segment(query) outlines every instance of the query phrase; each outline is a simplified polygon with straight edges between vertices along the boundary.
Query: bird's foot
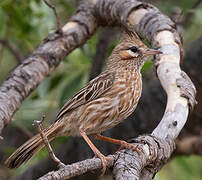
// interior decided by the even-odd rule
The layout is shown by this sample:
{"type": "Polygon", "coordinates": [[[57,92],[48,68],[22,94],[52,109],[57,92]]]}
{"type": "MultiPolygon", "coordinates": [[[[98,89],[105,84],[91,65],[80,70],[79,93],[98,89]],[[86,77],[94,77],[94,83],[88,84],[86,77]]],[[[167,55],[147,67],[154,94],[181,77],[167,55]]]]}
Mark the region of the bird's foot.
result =
{"type": "Polygon", "coordinates": [[[101,173],[102,171],[101,176],[103,176],[105,174],[107,166],[107,161],[110,161],[112,159],[110,158],[105,156],[101,153],[100,152],[96,152],[95,155],[95,157],[99,158],[101,161],[102,165],[102,169],[101,173]]]}
{"type": "Polygon", "coordinates": [[[138,146],[131,143],[126,142],[126,141],[115,139],[108,137],[103,136],[99,134],[93,134],[93,137],[99,140],[103,140],[111,143],[120,145],[120,149],[119,147],[118,151],[125,148],[127,149],[131,149],[135,150],[139,155],[141,151],[138,147],[138,146]]]}
{"type": "Polygon", "coordinates": [[[107,167],[107,161],[112,159],[110,159],[110,158],[103,155],[95,146],[88,137],[84,131],[80,131],[80,133],[81,135],[90,147],[94,153],[95,155],[95,157],[97,157],[101,159],[102,167],[102,172],[101,176],[104,175],[105,172],[107,167]]]}
{"type": "Polygon", "coordinates": [[[119,151],[125,148],[126,149],[131,149],[135,150],[139,155],[141,152],[140,147],[139,149],[138,145],[135,145],[131,143],[129,143],[125,141],[120,141],[120,145],[121,145],[118,151],[119,151]]]}

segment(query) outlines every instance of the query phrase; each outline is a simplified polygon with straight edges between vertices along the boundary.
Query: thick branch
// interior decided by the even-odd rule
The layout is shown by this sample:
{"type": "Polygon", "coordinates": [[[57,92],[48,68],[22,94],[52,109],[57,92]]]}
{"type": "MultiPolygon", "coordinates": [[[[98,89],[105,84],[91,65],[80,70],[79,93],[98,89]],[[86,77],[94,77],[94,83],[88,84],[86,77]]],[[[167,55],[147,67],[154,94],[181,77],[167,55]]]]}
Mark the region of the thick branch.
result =
{"type": "MultiPolygon", "coordinates": [[[[164,54],[158,57],[158,63],[156,61],[157,73],[163,87],[167,93],[168,99],[166,110],[160,123],[152,133],[154,139],[157,139],[158,148],[155,148],[155,143],[144,143],[148,146],[142,148],[146,151],[144,158],[137,156],[132,164],[134,168],[131,174],[131,161],[127,162],[124,156],[119,156],[117,162],[121,162],[123,163],[114,164],[115,179],[151,179],[156,172],[160,169],[170,156],[174,148],[174,140],[179,134],[187,119],[188,113],[188,102],[193,107],[195,103],[195,87],[185,73],[181,71],[179,64],[182,57],[182,48],[180,38],[176,30],[173,22],[168,17],[163,15],[154,7],[148,4],[141,3],[137,1],[112,1],[101,0],[96,3],[97,12],[100,13],[96,15],[101,19],[103,23],[113,24],[120,23],[130,28],[135,27],[136,31],[142,36],[148,39],[154,47],[160,48],[164,54]],[[152,147],[155,149],[163,149],[163,154],[157,152],[157,156],[155,156],[150,159],[150,154],[152,147]],[[128,167],[122,171],[123,167],[128,167]],[[163,141],[163,143],[159,143],[159,141],[163,141]]],[[[125,154],[130,151],[125,150],[125,154]]],[[[134,157],[136,153],[132,153],[134,157]]]]}
{"type": "MultiPolygon", "coordinates": [[[[142,136],[135,139],[135,141],[141,150],[140,154],[131,150],[122,150],[113,155],[108,156],[113,160],[107,162],[107,167],[113,167],[113,172],[115,179],[138,179],[142,168],[150,164],[154,159],[157,164],[163,164],[164,159],[168,158],[169,152],[172,153],[174,146],[173,142],[169,142],[172,144],[168,144],[167,141],[160,140],[150,136],[142,136]]],[[[40,180],[44,180],[53,179],[57,177],[59,179],[68,179],[72,177],[78,176],[87,172],[96,170],[102,168],[101,160],[97,158],[93,158],[75,163],[70,165],[67,165],[57,171],[50,172],[39,179],[40,180]]]]}
{"type": "MultiPolygon", "coordinates": [[[[162,50],[163,54],[158,57],[158,63],[156,61],[157,73],[161,83],[167,94],[168,98],[167,107],[161,122],[152,133],[152,136],[141,137],[137,140],[142,150],[142,156],[137,156],[129,150],[125,150],[123,154],[133,154],[135,158],[133,165],[134,166],[133,173],[130,173],[131,161],[126,161],[125,156],[119,155],[114,167],[115,179],[123,179],[129,175],[132,179],[142,178],[149,179],[157,172],[170,156],[174,146],[174,140],[178,135],[187,120],[188,112],[188,104],[194,107],[195,101],[195,89],[192,83],[186,75],[180,69],[179,64],[182,57],[182,48],[180,38],[175,28],[175,24],[166,16],[159,12],[159,10],[151,5],[139,2],[135,0],[100,0],[98,1],[94,0],[95,6],[95,11],[89,9],[89,4],[83,4],[77,14],[73,19],[78,23],[68,23],[63,29],[65,38],[62,37],[55,33],[46,39],[46,40],[22,66],[14,71],[9,79],[3,85],[3,97],[6,97],[5,90],[9,90],[7,95],[12,95],[21,92],[23,95],[21,99],[11,103],[19,105],[32,89],[47,75],[51,72],[63,57],[75,47],[83,43],[86,39],[95,29],[97,25],[94,16],[103,24],[114,25],[121,24],[125,26],[129,29],[135,29],[140,35],[148,40],[153,46],[162,50]],[[22,75],[30,77],[29,73],[23,71],[31,62],[32,68],[36,66],[38,71],[34,71],[31,81],[34,85],[19,89],[10,88],[5,89],[10,80],[14,79],[15,85],[19,83],[19,76],[22,75]],[[123,163],[126,168],[122,172],[123,167],[123,163]],[[39,64],[42,65],[42,69],[39,69],[39,64]],[[24,88],[28,88],[27,92],[24,88]],[[149,137],[149,142],[146,138],[149,137]],[[32,82],[34,80],[37,82],[32,82]]],[[[4,119],[4,124],[10,117],[17,108],[12,106],[11,114],[6,114],[7,119],[4,119]]],[[[29,77],[25,82],[30,85],[29,77]]],[[[4,111],[9,107],[4,106],[4,111]]],[[[65,169],[60,169],[60,171],[65,171],[65,169]]],[[[62,174],[58,176],[60,180],[62,174]]],[[[4,98],[4,103],[7,105],[4,98]]]]}
{"type": "Polygon", "coordinates": [[[49,35],[35,50],[33,53],[11,72],[8,78],[3,83],[0,88],[0,134],[5,125],[9,123],[13,115],[19,108],[23,100],[40,84],[43,79],[47,76],[57,67],[61,60],[73,50],[77,47],[82,45],[92,34],[95,30],[97,26],[96,20],[91,14],[92,9],[88,3],[88,6],[83,5],[79,8],[77,12],[71,19],[63,28],[63,34],[57,34],[57,32],[49,35]]]}
{"type": "MultiPolygon", "coordinates": [[[[106,136],[113,137],[126,140],[132,137],[135,137],[139,134],[145,134],[151,132],[158,123],[162,115],[166,100],[163,92],[156,78],[149,73],[148,77],[148,82],[143,84],[143,94],[137,108],[134,113],[126,120],[118,126],[115,127],[104,133],[106,136]]],[[[190,76],[195,83],[198,91],[197,95],[197,99],[199,103],[191,114],[188,121],[181,134],[180,139],[177,140],[176,145],[176,150],[174,155],[189,154],[197,154],[201,155],[202,144],[201,143],[201,128],[202,126],[200,114],[201,114],[202,90],[201,71],[200,67],[202,66],[201,58],[202,46],[202,38],[200,38],[191,46],[187,48],[186,54],[183,63],[184,61],[183,67],[190,76]]],[[[61,160],[62,160],[67,164],[84,159],[89,158],[90,150],[85,143],[81,139],[73,138],[69,138],[66,142],[62,144],[60,148],[57,150],[57,154],[61,160]]],[[[36,179],[44,174],[48,171],[55,169],[55,164],[48,159],[44,160],[46,161],[41,161],[35,165],[31,167],[18,177],[14,180],[20,180],[27,179],[28,175],[32,179],[36,179]]],[[[98,150],[99,149],[106,154],[113,153],[115,150],[111,144],[102,142],[97,143],[98,150]]],[[[99,175],[94,173],[89,173],[84,177],[83,175],[80,179],[84,180],[85,179],[89,180],[98,178],[99,175]]],[[[11,139],[6,141],[9,142],[15,138],[10,136],[11,139]]]]}

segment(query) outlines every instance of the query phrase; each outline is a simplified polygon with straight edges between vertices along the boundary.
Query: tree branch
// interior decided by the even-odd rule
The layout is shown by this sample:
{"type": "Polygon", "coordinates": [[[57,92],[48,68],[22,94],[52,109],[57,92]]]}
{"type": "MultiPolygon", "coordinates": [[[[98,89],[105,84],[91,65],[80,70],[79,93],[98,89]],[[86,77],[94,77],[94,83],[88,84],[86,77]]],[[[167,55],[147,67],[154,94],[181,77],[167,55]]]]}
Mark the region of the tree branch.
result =
{"type": "Polygon", "coordinates": [[[0,88],[0,133],[5,126],[9,123],[13,115],[19,108],[23,100],[40,84],[42,80],[50,74],[58,65],[62,59],[66,56],[73,50],[84,43],[90,37],[97,27],[97,23],[95,18],[92,14],[92,8],[89,3],[88,5],[82,4],[77,12],[63,28],[63,35],[59,34],[56,32],[50,35],[36,48],[34,52],[10,73],[8,78],[4,81],[0,88]]]}
{"type": "MultiPolygon", "coordinates": [[[[106,132],[105,133],[106,136],[113,137],[126,140],[132,137],[135,137],[139,134],[147,134],[153,130],[158,124],[163,112],[164,104],[166,101],[164,94],[157,79],[149,73],[147,78],[147,82],[143,87],[143,95],[139,103],[137,108],[133,114],[122,123],[106,132]]],[[[185,55],[183,67],[190,76],[195,83],[198,91],[197,95],[197,99],[199,103],[189,117],[189,120],[184,128],[180,136],[176,142],[176,150],[172,158],[176,155],[197,154],[201,155],[201,131],[202,125],[201,121],[202,93],[201,86],[202,88],[201,74],[201,70],[202,62],[200,61],[201,57],[202,47],[202,38],[200,38],[191,46],[187,48],[186,55],[185,55]]],[[[64,142],[58,150],[57,148],[57,156],[67,164],[84,159],[89,158],[90,154],[91,154],[90,150],[82,140],[81,138],[69,138],[65,143],[64,142]]],[[[43,175],[47,172],[55,169],[55,164],[47,158],[47,159],[38,163],[31,167],[18,177],[14,180],[28,180],[27,176],[31,179],[36,179],[43,175]]],[[[98,149],[107,154],[113,153],[115,150],[112,145],[104,142],[99,142],[97,145],[98,149]]],[[[85,176],[81,176],[77,179],[87,180],[94,179],[98,178],[99,174],[94,172],[92,173],[88,172],[85,176]]],[[[8,139],[7,142],[11,142],[8,139]]],[[[11,137],[12,140],[15,139],[11,137]]],[[[131,164],[129,167],[131,168],[131,164]]]]}
{"type": "MultiPolygon", "coordinates": [[[[1,130],[5,124],[8,123],[9,119],[25,97],[40,83],[42,79],[56,67],[61,59],[66,55],[74,48],[81,44],[93,33],[97,26],[96,22],[98,21],[106,25],[123,25],[129,29],[135,29],[138,34],[146,39],[151,43],[153,47],[160,49],[164,54],[157,56],[156,66],[159,79],[168,97],[166,109],[163,117],[160,123],[154,130],[150,136],[143,136],[136,139],[135,141],[142,150],[140,157],[134,152],[130,150],[124,150],[118,153],[114,165],[114,175],[116,179],[151,179],[167,160],[170,156],[174,148],[174,140],[179,134],[187,119],[188,113],[188,103],[192,108],[195,103],[195,90],[194,86],[186,74],[182,72],[179,65],[183,50],[180,37],[175,28],[175,24],[166,16],[161,13],[158,9],[151,5],[134,0],[98,0],[93,0],[94,5],[89,6],[89,2],[85,1],[87,4],[81,4],[77,13],[73,18],[74,22],[68,23],[63,29],[65,35],[62,37],[55,33],[48,37],[35,51],[23,66],[16,68],[9,79],[5,81],[0,90],[0,99],[3,91],[5,105],[1,112],[0,116],[4,123],[0,124],[1,130]],[[21,99],[13,102],[16,106],[12,106],[11,111],[8,110],[7,96],[10,94],[12,100],[13,95],[18,95],[20,89],[8,88],[9,80],[16,83],[11,87],[16,87],[21,79],[17,78],[22,74],[29,77],[26,81],[26,87],[20,90],[23,95],[21,99]],[[24,74],[25,67],[26,69],[31,62],[33,68],[38,71],[29,70],[25,72],[33,72],[33,77],[28,73],[24,74]],[[134,157],[134,161],[128,161],[126,160],[134,157]],[[5,92],[5,87],[9,90],[7,94],[5,92]],[[42,65],[42,69],[39,69],[39,64],[42,65]],[[30,77],[33,84],[30,86],[30,77]],[[6,114],[4,112],[11,112],[6,114]]],[[[66,167],[59,170],[62,174],[57,174],[57,179],[63,179],[63,174],[68,172],[65,171],[66,167]]],[[[55,173],[52,172],[42,178],[50,177],[55,173]]],[[[68,170],[73,166],[69,165],[68,170]]],[[[97,160],[100,165],[100,160],[97,160]]],[[[80,174],[84,173],[83,170],[80,174]]]]}
{"type": "Polygon", "coordinates": [[[61,24],[57,13],[56,10],[55,6],[51,4],[48,0],[43,0],[46,5],[52,9],[56,18],[57,32],[62,35],[63,33],[61,24]]]}
{"type": "MultiPolygon", "coordinates": [[[[152,133],[151,139],[157,143],[150,143],[142,137],[136,140],[138,142],[144,142],[144,144],[141,148],[144,156],[137,156],[134,151],[131,155],[129,150],[125,150],[123,156],[119,155],[118,160],[115,162],[113,171],[115,179],[151,179],[155,174],[169,158],[174,148],[174,140],[179,134],[187,119],[188,113],[188,103],[192,107],[196,104],[195,95],[196,91],[194,86],[186,74],[181,70],[179,65],[183,50],[182,49],[180,38],[176,30],[173,22],[167,17],[163,15],[154,7],[148,4],[141,3],[137,1],[112,1],[101,0],[96,3],[97,12],[99,12],[98,16],[104,24],[108,23],[109,24],[121,23],[129,28],[135,27],[136,31],[142,36],[147,38],[151,42],[154,47],[158,47],[163,51],[163,55],[158,56],[158,62],[156,61],[157,74],[162,85],[166,92],[168,97],[167,106],[162,120],[152,133]],[[127,160],[132,158],[134,162],[128,161],[127,160]],[[135,167],[136,168],[131,169],[131,164],[135,167]],[[157,150],[154,153],[151,149],[157,150]],[[126,154],[130,156],[126,158],[126,154]],[[110,11],[111,8],[115,11],[110,11]],[[152,154],[156,154],[153,157],[152,154]]],[[[54,172],[48,174],[53,176],[54,172]]],[[[42,179],[47,179],[45,175],[42,179]]]]}
{"type": "MultiPolygon", "coordinates": [[[[56,178],[63,179],[68,179],[85,173],[89,171],[97,170],[98,169],[102,169],[102,164],[99,158],[91,158],[93,159],[89,159],[75,163],[71,164],[72,165],[67,165],[63,168],[62,168],[57,171],[50,172],[44,176],[40,178],[39,179],[39,180],[52,179],[56,178]]],[[[112,167],[114,160],[115,159],[113,155],[107,156],[113,160],[111,161],[107,161],[107,167],[112,167]]]]}

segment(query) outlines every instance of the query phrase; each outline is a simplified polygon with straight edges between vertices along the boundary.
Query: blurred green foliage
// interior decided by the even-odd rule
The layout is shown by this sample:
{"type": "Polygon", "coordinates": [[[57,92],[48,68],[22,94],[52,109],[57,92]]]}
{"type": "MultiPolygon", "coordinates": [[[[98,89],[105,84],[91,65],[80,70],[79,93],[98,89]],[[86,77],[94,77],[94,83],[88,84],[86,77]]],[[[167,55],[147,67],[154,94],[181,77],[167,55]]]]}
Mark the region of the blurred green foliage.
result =
{"type": "Polygon", "coordinates": [[[176,157],[169,162],[166,166],[164,166],[162,170],[156,175],[155,180],[201,180],[202,178],[202,164],[201,162],[202,158],[198,156],[193,156],[180,156],[176,157]]]}
{"type": "MultiPolygon", "coordinates": [[[[75,50],[66,58],[64,60],[52,74],[42,82],[39,86],[23,103],[20,109],[14,116],[15,121],[12,122],[13,125],[30,132],[35,131],[32,125],[33,119],[40,119],[44,113],[46,116],[45,126],[49,124],[54,120],[59,109],[64,103],[68,99],[88,81],[89,70],[91,65],[91,61],[96,49],[96,45],[99,34],[98,32],[82,47],[75,50]]],[[[27,57],[34,49],[48,34],[56,29],[55,21],[55,17],[51,9],[45,5],[43,1],[37,0],[28,0],[24,1],[18,0],[0,0],[0,40],[5,40],[15,46],[21,56],[27,57]]],[[[200,179],[202,170],[202,166],[200,162],[202,159],[194,156],[195,157],[178,157],[173,160],[166,166],[163,169],[155,178],[159,180],[200,179]]],[[[157,5],[164,13],[169,14],[175,6],[179,6],[186,15],[188,12],[192,11],[193,15],[188,25],[184,31],[185,45],[187,46],[202,34],[202,23],[201,19],[202,15],[202,6],[200,6],[195,9],[190,9],[196,0],[181,0],[179,1],[156,1],[157,5]]],[[[10,71],[19,63],[11,52],[6,48],[0,44],[0,84],[4,80],[10,71]]],[[[76,4],[74,0],[56,0],[52,1],[56,6],[60,19],[64,24],[75,11],[76,4]]],[[[32,161],[18,169],[15,173],[21,173],[31,164],[47,156],[47,151],[41,151],[32,161]]],[[[152,66],[152,62],[150,61],[143,67],[143,71],[145,71],[152,66]]],[[[53,144],[57,146],[62,141],[66,138],[60,138],[53,144]]],[[[117,42],[116,40],[109,50],[109,54],[117,42]]],[[[9,148],[6,153],[11,153],[15,149],[9,148]]]]}

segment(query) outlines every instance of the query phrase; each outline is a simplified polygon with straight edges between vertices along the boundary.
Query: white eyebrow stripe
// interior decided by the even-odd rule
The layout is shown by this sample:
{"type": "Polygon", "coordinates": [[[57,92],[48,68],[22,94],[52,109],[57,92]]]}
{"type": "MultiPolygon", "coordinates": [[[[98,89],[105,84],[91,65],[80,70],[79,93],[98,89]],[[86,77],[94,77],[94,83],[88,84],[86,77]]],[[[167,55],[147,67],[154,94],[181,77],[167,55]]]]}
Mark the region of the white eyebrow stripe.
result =
{"type": "Polygon", "coordinates": [[[138,53],[135,53],[130,50],[127,50],[128,53],[133,57],[138,57],[138,53]]]}

